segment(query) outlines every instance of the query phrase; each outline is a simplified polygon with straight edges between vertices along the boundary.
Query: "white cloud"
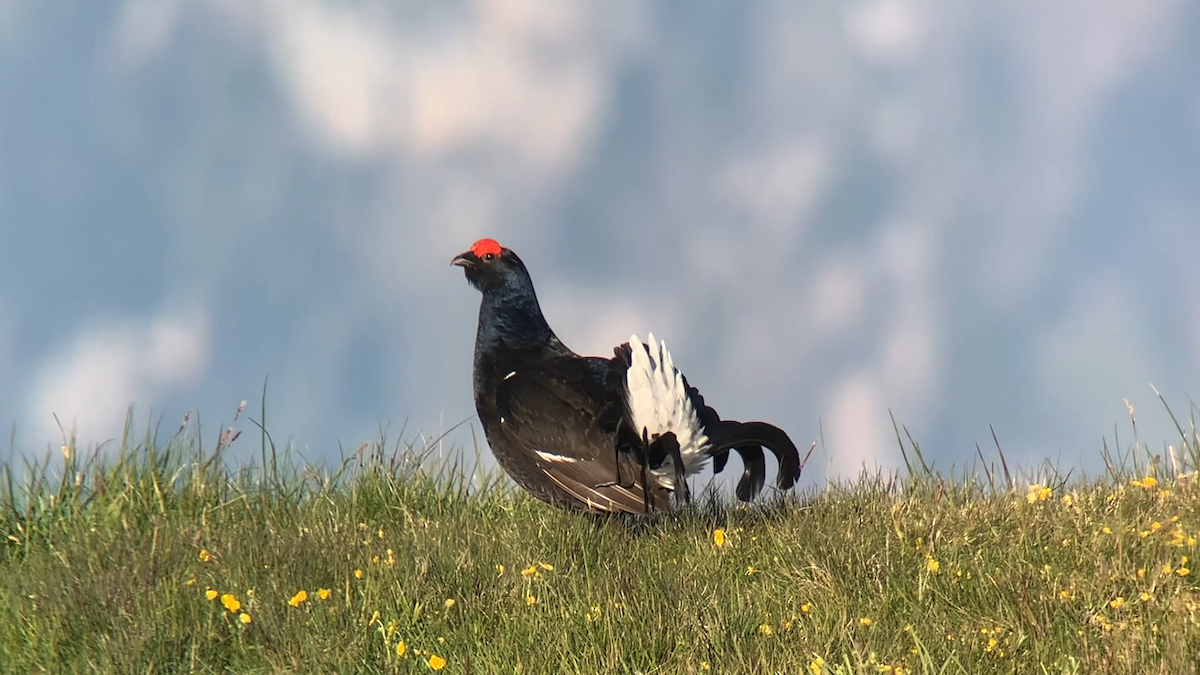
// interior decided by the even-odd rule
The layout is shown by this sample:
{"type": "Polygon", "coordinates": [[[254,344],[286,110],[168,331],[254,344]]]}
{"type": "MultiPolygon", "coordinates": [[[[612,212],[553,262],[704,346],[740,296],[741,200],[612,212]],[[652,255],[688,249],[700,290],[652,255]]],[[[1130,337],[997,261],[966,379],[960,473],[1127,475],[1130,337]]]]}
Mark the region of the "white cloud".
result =
{"type": "Polygon", "coordinates": [[[918,55],[922,42],[925,24],[917,3],[906,0],[874,0],[873,2],[856,5],[848,10],[846,21],[848,32],[854,45],[869,59],[877,65],[895,66],[912,62],[918,55]]]}
{"type": "Polygon", "coordinates": [[[294,101],[299,115],[326,149],[351,156],[373,155],[382,151],[400,151],[422,160],[440,159],[465,147],[487,145],[523,163],[550,169],[563,168],[589,137],[609,93],[612,70],[639,41],[642,9],[635,2],[545,3],[532,0],[479,0],[457,15],[458,8],[421,9],[413,5],[372,2],[349,4],[319,0],[131,0],[124,8],[113,42],[126,63],[141,64],[166,47],[185,2],[215,10],[233,26],[254,31],[294,101]]]}
{"type": "Polygon", "coordinates": [[[834,339],[848,329],[863,322],[867,294],[870,282],[868,270],[859,261],[859,257],[842,254],[831,256],[819,261],[811,283],[813,329],[826,340],[834,339]]]}
{"type": "Polygon", "coordinates": [[[1107,431],[1121,409],[1123,399],[1139,400],[1148,391],[1147,382],[1155,380],[1162,383],[1167,375],[1174,376],[1175,366],[1166,371],[1157,370],[1145,329],[1147,322],[1138,310],[1138,301],[1112,280],[1118,275],[1098,275],[1090,281],[1081,283],[1066,311],[1035,337],[1033,350],[1038,398],[1060,422],[1057,428],[1070,432],[1063,435],[1071,439],[1095,438],[1107,431]]]}
{"type": "Polygon", "coordinates": [[[86,328],[64,350],[45,359],[33,379],[33,393],[25,408],[26,428],[33,446],[60,438],[55,415],[68,433],[76,431],[81,444],[92,444],[116,437],[127,409],[132,404],[156,400],[169,390],[193,383],[201,376],[209,360],[209,320],[201,311],[188,312],[170,312],[152,319],[106,322],[86,328]]]}
{"type": "Polygon", "coordinates": [[[589,136],[608,91],[607,82],[612,59],[625,51],[613,48],[634,38],[636,5],[587,5],[483,0],[449,21],[405,21],[380,2],[350,5],[312,0],[263,0],[238,9],[221,0],[211,0],[228,11],[253,15],[271,58],[307,124],[329,149],[352,155],[373,154],[389,148],[411,154],[416,159],[438,159],[468,146],[491,146],[526,164],[561,169],[589,136]]]}
{"type": "MultiPolygon", "coordinates": [[[[684,340],[674,313],[678,308],[677,303],[666,301],[659,307],[642,306],[617,294],[598,294],[592,289],[569,286],[564,279],[555,286],[543,284],[539,288],[539,300],[548,321],[559,337],[571,348],[582,355],[611,356],[615,347],[629,340],[631,334],[636,334],[644,340],[649,332],[653,332],[657,339],[667,341],[674,354],[676,343],[684,340]]],[[[686,364],[676,363],[686,373],[686,364]]]]}
{"type": "Polygon", "coordinates": [[[116,32],[113,44],[115,51],[116,65],[126,69],[136,69],[142,66],[155,55],[164,50],[173,34],[183,7],[182,0],[128,0],[121,8],[116,24],[116,32]]]}
{"type": "Polygon", "coordinates": [[[829,476],[853,478],[865,469],[872,471],[878,467],[895,467],[898,463],[898,451],[888,417],[888,408],[879,386],[868,373],[863,372],[850,375],[840,380],[835,386],[831,398],[823,408],[831,412],[824,424],[825,447],[829,453],[829,476]]]}
{"type": "Polygon", "coordinates": [[[986,181],[979,183],[977,199],[996,198],[1001,207],[995,222],[994,241],[987,247],[994,252],[979,268],[987,289],[1002,301],[1026,298],[1035,292],[1051,265],[1048,258],[1065,230],[1072,209],[1078,204],[1088,173],[1087,144],[1103,106],[1104,99],[1168,44],[1182,4],[1175,1],[1136,3],[1108,0],[1100,3],[1084,0],[1056,3],[1051,9],[1043,2],[1028,0],[1010,6],[1012,30],[1005,34],[1009,47],[1007,56],[1015,66],[1014,104],[1020,107],[1019,125],[1005,158],[997,158],[986,181]]]}
{"type": "Polygon", "coordinates": [[[738,219],[744,229],[737,234],[741,242],[755,246],[758,256],[781,256],[789,250],[791,243],[803,238],[807,216],[827,185],[830,172],[828,150],[816,139],[802,139],[784,144],[747,152],[732,159],[724,169],[718,169],[716,191],[722,202],[738,211],[738,219]]]}

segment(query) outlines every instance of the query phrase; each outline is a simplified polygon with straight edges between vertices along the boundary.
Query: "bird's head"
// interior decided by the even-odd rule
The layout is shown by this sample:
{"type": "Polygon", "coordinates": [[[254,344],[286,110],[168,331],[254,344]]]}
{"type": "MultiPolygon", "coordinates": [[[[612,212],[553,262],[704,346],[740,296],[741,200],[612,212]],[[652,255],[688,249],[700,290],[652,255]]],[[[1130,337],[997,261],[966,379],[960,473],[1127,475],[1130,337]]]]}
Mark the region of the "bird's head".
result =
{"type": "Polygon", "coordinates": [[[452,261],[452,265],[463,267],[468,283],[486,295],[499,291],[508,290],[518,291],[533,288],[528,272],[520,258],[511,250],[503,247],[493,239],[484,238],[477,241],[466,251],[456,256],[452,261]]]}

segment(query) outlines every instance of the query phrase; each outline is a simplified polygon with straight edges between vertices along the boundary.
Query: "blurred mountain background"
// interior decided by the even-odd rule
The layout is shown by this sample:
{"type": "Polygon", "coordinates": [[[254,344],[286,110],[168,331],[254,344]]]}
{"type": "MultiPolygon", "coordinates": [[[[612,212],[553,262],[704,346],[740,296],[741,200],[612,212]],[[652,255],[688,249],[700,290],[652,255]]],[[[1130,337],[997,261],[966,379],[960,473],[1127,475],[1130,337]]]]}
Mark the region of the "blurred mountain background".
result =
{"type": "Polygon", "coordinates": [[[579,352],[606,355],[633,332],[666,338],[680,367],[724,416],[777,422],[802,446],[824,436],[806,480],[901,464],[888,409],[939,466],[970,464],[994,425],[1010,461],[1099,469],[1102,438],[1130,440],[1127,400],[1136,407],[1141,438],[1161,447],[1179,440],[1150,383],[1185,417],[1200,373],[1200,3],[1095,1],[967,3],[891,0],[752,3],[318,0],[124,0],[92,4],[0,0],[0,421],[13,431],[0,456],[43,453],[63,441],[54,415],[93,447],[118,436],[130,404],[142,429],[160,419],[164,435],[194,409],[213,439],[243,399],[254,418],[266,377],[268,430],[312,461],[333,460],[381,433],[421,442],[448,431],[447,444],[470,447],[472,439],[471,357],[478,297],[448,261],[484,235],[517,250],[532,271],[548,319],[565,342],[579,352]]]}

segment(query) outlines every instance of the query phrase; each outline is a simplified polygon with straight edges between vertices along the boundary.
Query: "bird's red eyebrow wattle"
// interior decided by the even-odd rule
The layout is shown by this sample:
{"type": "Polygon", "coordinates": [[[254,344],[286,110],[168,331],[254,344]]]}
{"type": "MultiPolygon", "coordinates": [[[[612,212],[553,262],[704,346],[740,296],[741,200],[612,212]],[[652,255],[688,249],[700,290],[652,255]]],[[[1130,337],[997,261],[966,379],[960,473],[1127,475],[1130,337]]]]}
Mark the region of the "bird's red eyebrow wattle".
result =
{"type": "Polygon", "coordinates": [[[502,248],[496,240],[488,238],[484,238],[477,241],[471,246],[470,251],[478,257],[482,257],[488,254],[497,255],[501,255],[502,248]]]}

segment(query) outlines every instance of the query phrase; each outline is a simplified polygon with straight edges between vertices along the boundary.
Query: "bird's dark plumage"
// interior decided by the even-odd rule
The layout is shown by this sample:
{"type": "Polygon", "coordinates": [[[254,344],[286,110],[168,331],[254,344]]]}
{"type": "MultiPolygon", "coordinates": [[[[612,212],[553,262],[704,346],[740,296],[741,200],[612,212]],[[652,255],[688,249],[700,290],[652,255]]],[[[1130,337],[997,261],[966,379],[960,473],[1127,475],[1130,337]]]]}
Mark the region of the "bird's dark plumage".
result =
{"type": "Polygon", "coordinates": [[[559,340],[543,317],[528,270],[516,254],[491,239],[482,239],[451,262],[464,269],[468,282],[482,293],[474,357],[474,395],[479,418],[498,464],[522,487],[549,504],[607,513],[647,513],[670,509],[673,498],[687,500],[687,478],[713,459],[714,473],[723,470],[731,450],[740,455],[745,470],[735,490],[739,499],[750,502],[761,490],[765,481],[764,447],[772,451],[779,465],[777,485],[782,489],[792,488],[802,469],[797,449],[783,430],[766,423],[721,420],[717,413],[674,367],[667,350],[650,335],[648,344],[635,339],[616,348],[612,359],[576,355],[559,340]]]}

